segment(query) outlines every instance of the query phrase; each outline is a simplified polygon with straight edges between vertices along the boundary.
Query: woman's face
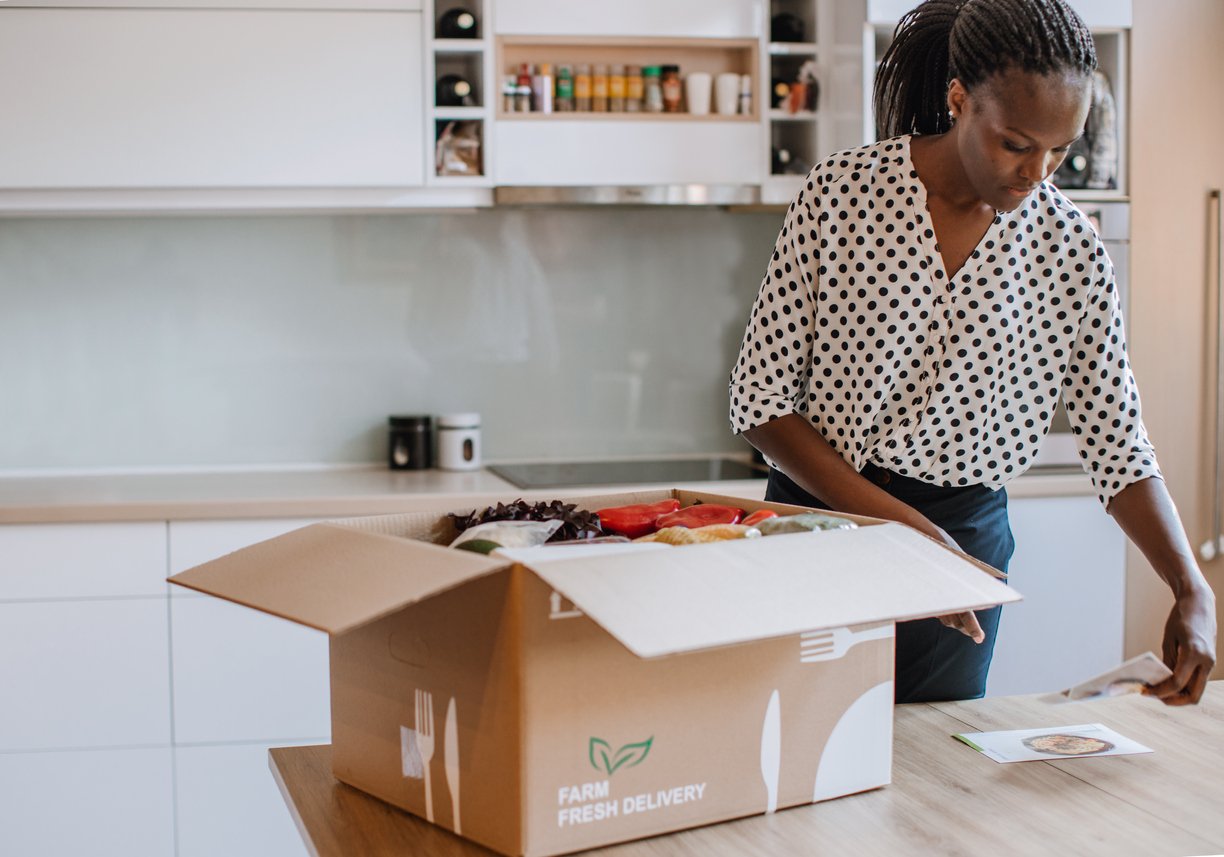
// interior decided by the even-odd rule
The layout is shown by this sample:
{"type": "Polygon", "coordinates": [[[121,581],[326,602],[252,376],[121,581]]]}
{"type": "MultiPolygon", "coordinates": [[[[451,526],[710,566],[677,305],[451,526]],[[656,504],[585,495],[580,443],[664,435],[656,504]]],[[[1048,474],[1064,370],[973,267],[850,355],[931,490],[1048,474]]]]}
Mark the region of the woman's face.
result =
{"type": "Polygon", "coordinates": [[[1091,102],[1092,77],[1073,72],[1041,75],[1012,68],[985,80],[970,92],[957,80],[952,80],[948,95],[948,108],[956,118],[953,131],[965,173],[981,200],[999,210],[1009,211],[1017,208],[1037,185],[1054,173],[1065,157],[1070,145],[1082,133],[1091,102]]]}

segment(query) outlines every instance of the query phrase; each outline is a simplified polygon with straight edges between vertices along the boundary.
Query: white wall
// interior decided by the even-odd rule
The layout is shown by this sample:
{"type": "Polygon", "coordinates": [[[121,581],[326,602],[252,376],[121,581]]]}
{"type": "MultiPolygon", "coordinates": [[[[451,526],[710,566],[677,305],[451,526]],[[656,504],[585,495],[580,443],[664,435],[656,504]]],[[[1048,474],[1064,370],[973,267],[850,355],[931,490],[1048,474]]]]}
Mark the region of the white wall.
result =
{"type": "Polygon", "coordinates": [[[385,455],[385,419],[389,413],[476,410],[484,414],[486,458],[746,450],[726,426],[726,381],[782,214],[733,214],[718,210],[606,208],[387,216],[0,219],[0,470],[376,461],[385,455]]]}

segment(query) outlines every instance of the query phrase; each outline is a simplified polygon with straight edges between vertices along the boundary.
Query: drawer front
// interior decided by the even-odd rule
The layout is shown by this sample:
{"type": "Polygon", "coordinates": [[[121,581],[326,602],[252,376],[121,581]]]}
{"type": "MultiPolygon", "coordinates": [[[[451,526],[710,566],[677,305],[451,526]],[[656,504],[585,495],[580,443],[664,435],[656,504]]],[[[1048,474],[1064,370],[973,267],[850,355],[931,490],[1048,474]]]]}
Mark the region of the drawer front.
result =
{"type": "Polygon", "coordinates": [[[0,757],[0,793],[3,797],[4,824],[0,824],[0,854],[57,857],[166,857],[175,853],[171,748],[7,754],[0,757]]]}
{"type": "Polygon", "coordinates": [[[178,744],[264,740],[324,738],[330,734],[328,635],[245,607],[209,597],[171,599],[171,628],[173,660],[175,740],[178,744]]]}
{"type": "Polygon", "coordinates": [[[0,526],[0,601],[125,596],[164,596],[167,558],[165,522],[145,523],[51,524],[0,526]]]}
{"type": "Polygon", "coordinates": [[[170,744],[170,728],[167,599],[152,599],[17,603],[0,604],[0,682],[4,701],[0,708],[0,751],[170,744]]]}
{"type": "MultiPolygon", "coordinates": [[[[175,574],[253,544],[269,539],[314,523],[315,519],[253,519],[251,520],[170,522],[169,527],[169,575],[175,574]]],[[[171,585],[171,595],[177,597],[186,596],[207,597],[190,589],[171,585]]]]}
{"type": "Polygon", "coordinates": [[[177,802],[178,857],[306,857],[307,851],[270,771],[267,744],[242,744],[228,746],[180,747],[175,749],[177,802]]]}

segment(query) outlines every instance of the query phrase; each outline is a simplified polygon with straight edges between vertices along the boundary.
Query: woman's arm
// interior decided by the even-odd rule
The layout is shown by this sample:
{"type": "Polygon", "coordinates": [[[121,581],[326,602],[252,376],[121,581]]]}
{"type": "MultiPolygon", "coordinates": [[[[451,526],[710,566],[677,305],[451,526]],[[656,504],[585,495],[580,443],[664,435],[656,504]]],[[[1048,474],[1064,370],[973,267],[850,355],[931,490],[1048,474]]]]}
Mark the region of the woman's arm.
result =
{"type": "MultiPolygon", "coordinates": [[[[832,508],[840,511],[904,523],[959,551],[959,547],[949,535],[912,507],[898,500],[854,470],[805,417],[793,412],[744,431],[743,436],[803,489],[832,508]]],[[[980,643],[986,638],[973,612],[938,617],[943,624],[960,631],[980,643]]]]}
{"type": "Polygon", "coordinates": [[[1173,592],[1175,603],[1166,623],[1163,642],[1163,659],[1175,674],[1170,678],[1147,691],[1172,706],[1199,702],[1215,662],[1217,628],[1214,593],[1198,567],[1177,511],[1162,479],[1150,477],[1128,485],[1113,498],[1107,510],[1173,592]]]}

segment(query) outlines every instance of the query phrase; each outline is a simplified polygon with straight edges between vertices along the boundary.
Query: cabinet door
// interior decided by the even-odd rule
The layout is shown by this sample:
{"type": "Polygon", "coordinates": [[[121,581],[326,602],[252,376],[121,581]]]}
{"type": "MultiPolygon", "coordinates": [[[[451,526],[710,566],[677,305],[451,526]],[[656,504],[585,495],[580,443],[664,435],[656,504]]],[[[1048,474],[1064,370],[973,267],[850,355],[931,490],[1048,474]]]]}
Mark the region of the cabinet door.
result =
{"type": "Polygon", "coordinates": [[[1125,536],[1094,497],[1061,497],[1012,500],[1008,505],[1016,547],[1009,569],[1009,583],[1025,597],[1023,601],[1005,606],[987,687],[990,696],[1057,691],[1119,664],[1122,658],[1125,585],[1125,536]]]}
{"type": "Polygon", "coordinates": [[[522,122],[505,121],[499,124],[495,174],[498,185],[510,186],[650,185],[663,184],[758,184],[761,179],[761,137],[758,124],[745,122],[708,122],[592,121],[522,122]]]}
{"type": "MultiPolygon", "coordinates": [[[[328,736],[330,730],[328,652],[327,634],[260,612],[174,586],[171,601],[171,619],[176,742],[180,744],[235,741],[316,738],[328,736]]],[[[304,519],[252,520],[171,522],[169,529],[171,574],[311,523],[304,519]]]]}
{"type": "Polygon", "coordinates": [[[175,756],[178,857],[307,857],[308,852],[269,768],[269,745],[262,743],[176,747],[175,756]]]}
{"type": "Polygon", "coordinates": [[[168,747],[116,749],[92,749],[64,752],[12,753],[0,756],[0,794],[3,798],[3,822],[0,826],[0,854],[48,857],[167,857],[176,853],[173,811],[172,750],[168,747]]]}
{"type": "Polygon", "coordinates": [[[497,0],[495,29],[498,35],[626,36],[735,38],[760,36],[764,18],[762,3],[742,0],[627,0],[597,3],[568,0],[497,0]]]}
{"type": "Polygon", "coordinates": [[[0,601],[75,598],[165,596],[166,526],[163,522],[9,525],[0,527],[0,601]]]}
{"type": "Polygon", "coordinates": [[[0,136],[0,189],[381,187],[417,186],[424,182],[421,13],[388,11],[4,8],[0,10],[0,103],[6,132],[0,136]]]}

